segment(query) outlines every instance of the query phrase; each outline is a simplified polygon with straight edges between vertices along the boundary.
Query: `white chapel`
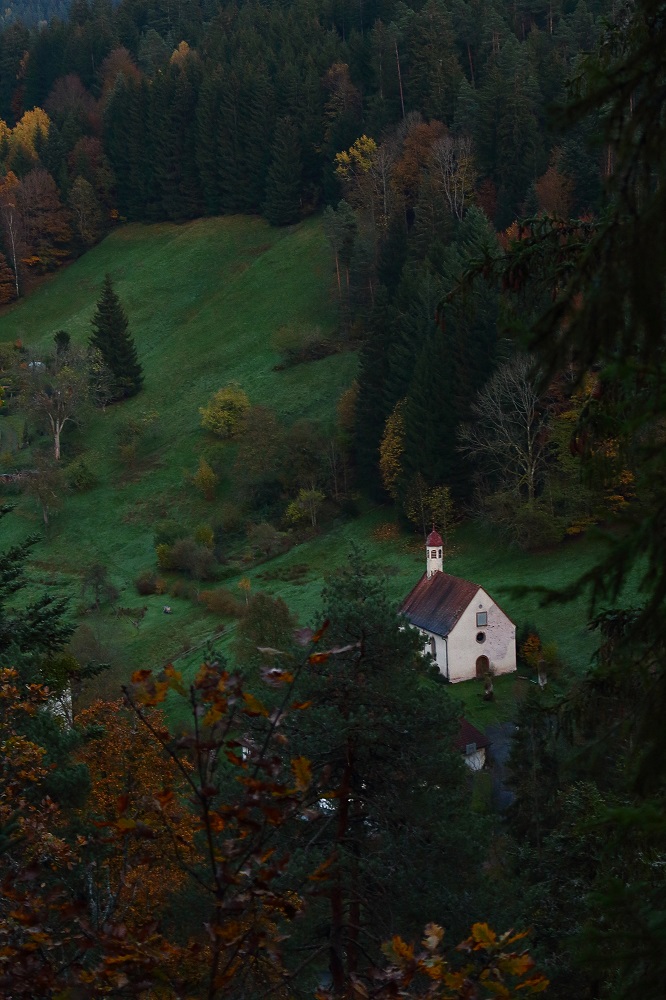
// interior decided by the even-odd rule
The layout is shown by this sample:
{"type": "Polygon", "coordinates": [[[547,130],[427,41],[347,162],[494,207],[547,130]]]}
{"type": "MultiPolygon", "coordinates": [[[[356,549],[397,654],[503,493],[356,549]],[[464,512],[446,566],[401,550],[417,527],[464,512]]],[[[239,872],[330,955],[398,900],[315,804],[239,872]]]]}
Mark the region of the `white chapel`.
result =
{"type": "Polygon", "coordinates": [[[443,572],[443,540],[434,528],[426,540],[426,572],[406,598],[401,607],[401,614],[424,635],[427,646],[443,675],[452,683],[484,676],[488,672],[497,675],[505,674],[516,670],[515,625],[493,599],[476,583],[443,572]]]}

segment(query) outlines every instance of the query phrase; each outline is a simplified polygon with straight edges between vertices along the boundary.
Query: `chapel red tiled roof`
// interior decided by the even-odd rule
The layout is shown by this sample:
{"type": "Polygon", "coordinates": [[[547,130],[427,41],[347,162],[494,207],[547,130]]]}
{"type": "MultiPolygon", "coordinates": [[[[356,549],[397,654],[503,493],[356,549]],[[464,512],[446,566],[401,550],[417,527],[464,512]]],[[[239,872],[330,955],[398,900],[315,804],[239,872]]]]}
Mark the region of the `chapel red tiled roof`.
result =
{"type": "Polygon", "coordinates": [[[441,636],[448,636],[465,610],[479,590],[479,586],[469,581],[441,572],[437,572],[429,578],[425,574],[405,599],[400,609],[401,613],[414,625],[441,636]]]}
{"type": "Polygon", "coordinates": [[[443,541],[440,534],[434,529],[429,535],[426,541],[426,547],[435,546],[443,546],[443,541]]]}
{"type": "Polygon", "coordinates": [[[461,718],[459,732],[454,744],[457,750],[464,752],[469,745],[474,743],[478,749],[486,748],[490,745],[489,741],[482,732],[477,729],[465,719],[461,718]]]}

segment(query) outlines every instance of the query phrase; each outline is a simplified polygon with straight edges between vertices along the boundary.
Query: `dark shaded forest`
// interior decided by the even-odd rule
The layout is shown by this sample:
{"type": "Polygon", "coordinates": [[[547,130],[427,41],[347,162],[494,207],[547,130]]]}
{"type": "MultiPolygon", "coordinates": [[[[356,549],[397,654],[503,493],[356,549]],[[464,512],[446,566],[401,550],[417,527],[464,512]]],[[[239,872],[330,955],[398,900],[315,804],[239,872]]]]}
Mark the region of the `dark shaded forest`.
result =
{"type": "MultiPolygon", "coordinates": [[[[551,108],[564,100],[582,53],[595,43],[606,12],[603,5],[519,5],[429,2],[422,4],[196,4],[74,3],[67,23],[55,18],[37,30],[13,23],[0,36],[0,160],[4,174],[0,187],[0,301],[11,301],[40,276],[79,254],[120,221],[186,220],[204,214],[263,213],[272,224],[287,225],[325,207],[325,225],[334,257],[341,330],[350,346],[362,346],[354,451],[362,485],[378,497],[393,496],[416,525],[433,516],[443,497],[431,491],[446,485],[454,502],[466,504],[479,486],[473,442],[463,456],[456,435],[458,426],[475,422],[474,397],[508,355],[497,334],[498,294],[478,280],[472,292],[473,304],[452,306],[436,328],[433,323],[439,301],[453,288],[465,266],[503,233],[508,247],[515,219],[540,212],[581,217],[601,209],[603,180],[613,165],[608,147],[597,135],[594,115],[564,134],[556,127],[551,108]],[[381,447],[388,428],[398,432],[398,469],[382,469],[381,447]],[[441,391],[432,398],[427,385],[434,368],[441,391]]],[[[549,409],[560,430],[558,473],[547,478],[543,461],[530,468],[529,511],[516,529],[511,516],[505,529],[527,548],[554,538],[591,520],[606,495],[577,494],[574,503],[562,443],[571,409],[563,391],[549,409]],[[550,509],[534,507],[548,486],[550,509]]],[[[490,517],[506,523],[507,495],[494,500],[490,517]]],[[[492,474],[484,492],[498,493],[492,474]]]]}
{"type": "Polygon", "coordinates": [[[2,163],[21,181],[34,170],[45,170],[55,183],[60,203],[72,211],[72,189],[83,180],[92,233],[73,225],[68,250],[117,217],[133,220],[187,219],[204,213],[263,212],[275,223],[294,221],[325,203],[337,203],[345,189],[334,158],[365,134],[378,142],[410,143],[412,174],[400,178],[401,211],[390,213],[394,269],[401,241],[426,223],[420,180],[429,145],[444,135],[471,145],[467,186],[492,222],[501,229],[545,199],[578,212],[598,206],[603,156],[590,151],[581,133],[558,139],[549,122],[548,107],[559,98],[581,52],[592,46],[604,8],[582,2],[561,8],[454,3],[343,5],[280,4],[200,5],[74,4],[67,23],[55,18],[37,31],[13,23],[0,37],[0,116],[4,121],[2,163]],[[49,118],[23,120],[25,113],[40,108],[49,118]],[[430,124],[431,136],[419,134],[417,117],[430,124]]]}

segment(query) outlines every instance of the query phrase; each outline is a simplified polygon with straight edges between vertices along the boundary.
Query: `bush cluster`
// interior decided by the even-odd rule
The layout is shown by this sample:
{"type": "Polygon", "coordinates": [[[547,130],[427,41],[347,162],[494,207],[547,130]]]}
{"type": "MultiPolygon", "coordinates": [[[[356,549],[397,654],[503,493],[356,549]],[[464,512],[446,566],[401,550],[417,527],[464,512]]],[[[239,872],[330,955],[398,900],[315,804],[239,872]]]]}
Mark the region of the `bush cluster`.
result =
{"type": "Polygon", "coordinates": [[[227,588],[222,588],[215,590],[203,590],[199,595],[199,601],[205,606],[208,611],[219,616],[239,618],[243,616],[246,612],[246,606],[244,602],[240,600],[227,588]]]}

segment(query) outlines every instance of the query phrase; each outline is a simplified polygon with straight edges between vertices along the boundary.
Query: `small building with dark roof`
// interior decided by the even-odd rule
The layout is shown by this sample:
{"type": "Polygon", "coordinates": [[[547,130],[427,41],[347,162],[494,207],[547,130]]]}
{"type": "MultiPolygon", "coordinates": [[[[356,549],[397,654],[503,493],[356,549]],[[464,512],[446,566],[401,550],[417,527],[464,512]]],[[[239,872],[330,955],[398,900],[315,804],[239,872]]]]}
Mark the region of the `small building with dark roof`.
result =
{"type": "Polygon", "coordinates": [[[461,717],[459,728],[459,732],[455,742],[456,749],[463,755],[465,763],[471,770],[476,771],[482,770],[486,763],[486,752],[490,742],[484,734],[465,719],[461,717]]]}
{"type": "Polygon", "coordinates": [[[433,530],[426,541],[426,573],[407,596],[400,609],[405,618],[423,634],[427,652],[431,653],[442,674],[451,682],[459,682],[488,674],[497,675],[516,671],[515,625],[493,599],[476,583],[443,572],[443,543],[440,535],[433,530]]]}

